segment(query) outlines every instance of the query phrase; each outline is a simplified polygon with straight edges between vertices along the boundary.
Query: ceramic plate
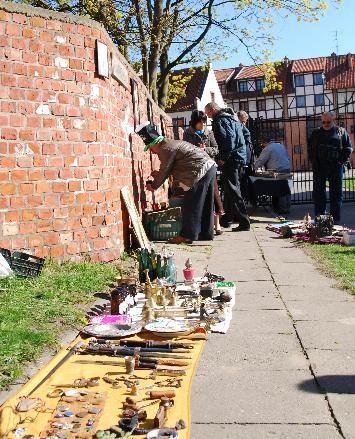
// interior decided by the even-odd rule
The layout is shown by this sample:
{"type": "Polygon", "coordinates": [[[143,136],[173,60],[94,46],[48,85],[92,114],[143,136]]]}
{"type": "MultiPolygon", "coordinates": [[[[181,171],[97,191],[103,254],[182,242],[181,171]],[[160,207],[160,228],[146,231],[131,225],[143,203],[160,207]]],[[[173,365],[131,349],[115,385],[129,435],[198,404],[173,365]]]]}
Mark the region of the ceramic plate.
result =
{"type": "Polygon", "coordinates": [[[194,330],[194,326],[184,321],[170,319],[164,318],[160,318],[146,325],[145,328],[148,331],[160,336],[177,336],[188,335],[194,330]]]}
{"type": "Polygon", "coordinates": [[[130,324],[91,324],[84,327],[84,328],[80,331],[86,335],[91,336],[98,338],[118,338],[125,337],[139,333],[142,329],[141,322],[137,322],[130,324]]]}

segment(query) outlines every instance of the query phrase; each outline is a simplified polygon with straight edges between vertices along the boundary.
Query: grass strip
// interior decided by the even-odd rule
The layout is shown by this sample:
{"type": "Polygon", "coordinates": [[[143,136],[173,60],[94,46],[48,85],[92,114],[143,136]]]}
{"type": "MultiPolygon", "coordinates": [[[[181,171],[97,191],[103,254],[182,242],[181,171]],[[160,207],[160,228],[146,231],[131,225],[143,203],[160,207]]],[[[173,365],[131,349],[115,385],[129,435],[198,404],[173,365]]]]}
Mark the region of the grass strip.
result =
{"type": "Polygon", "coordinates": [[[327,274],[337,279],[338,286],[348,291],[353,294],[355,294],[355,246],[343,246],[339,244],[329,244],[325,245],[317,244],[312,245],[303,245],[303,247],[308,254],[315,258],[322,270],[327,274]]]}
{"type": "Polygon", "coordinates": [[[105,263],[93,263],[88,261],[59,263],[48,259],[40,276],[33,278],[26,278],[14,277],[0,280],[0,389],[4,388],[22,375],[24,364],[36,358],[48,347],[55,347],[60,335],[67,329],[84,323],[85,309],[96,300],[93,293],[107,290],[109,284],[117,277],[119,270],[118,265],[105,263]]]}

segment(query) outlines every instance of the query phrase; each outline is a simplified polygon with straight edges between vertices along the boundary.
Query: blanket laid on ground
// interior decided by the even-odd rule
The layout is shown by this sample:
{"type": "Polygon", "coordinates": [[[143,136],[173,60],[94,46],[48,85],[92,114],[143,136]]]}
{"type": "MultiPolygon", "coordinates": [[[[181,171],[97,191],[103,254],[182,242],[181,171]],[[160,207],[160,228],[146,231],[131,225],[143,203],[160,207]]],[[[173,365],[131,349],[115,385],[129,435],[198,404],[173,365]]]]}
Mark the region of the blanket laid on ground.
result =
{"type": "MultiPolygon", "coordinates": [[[[60,397],[48,397],[48,394],[56,389],[69,389],[74,388],[73,382],[80,378],[86,378],[99,377],[99,386],[85,389],[89,392],[98,392],[104,396],[101,404],[103,408],[97,423],[97,430],[103,430],[118,423],[122,410],[123,403],[129,393],[123,381],[117,389],[101,379],[107,372],[114,372],[113,378],[125,374],[124,358],[99,355],[85,355],[73,354],[32,394],[30,398],[38,398],[39,403],[38,407],[29,411],[20,413],[15,410],[19,401],[28,395],[68,352],[67,348],[63,348],[54,358],[34,375],[31,380],[5,402],[0,408],[0,437],[14,439],[32,435],[37,439],[46,428],[58,404],[60,397]],[[123,364],[121,365],[82,364],[77,362],[82,359],[95,361],[100,360],[114,360],[123,364]]],[[[186,439],[190,437],[191,420],[190,415],[190,398],[192,381],[205,343],[203,340],[186,340],[179,338],[168,341],[179,341],[193,344],[193,348],[189,354],[182,354],[190,357],[186,371],[186,375],[182,376],[181,387],[175,388],[154,386],[156,382],[168,378],[160,375],[154,380],[150,378],[151,370],[135,370],[134,374],[140,377],[139,382],[138,395],[132,398],[141,401],[140,406],[151,401],[143,401],[147,396],[146,392],[152,390],[175,390],[174,407],[169,408],[166,424],[167,427],[174,427],[177,421],[183,418],[188,428],[179,431],[179,438],[186,439]]],[[[147,421],[139,424],[143,427],[152,428],[152,421],[160,404],[155,404],[144,408],[148,415],[147,421]]],[[[152,334],[145,333],[132,339],[153,339],[152,334]]],[[[73,347],[79,341],[88,342],[78,336],[69,347],[73,347]]],[[[63,419],[70,423],[74,418],[69,416],[63,419]]],[[[64,422],[62,418],[58,418],[58,422],[64,422]]],[[[76,437],[72,432],[68,437],[76,437]]],[[[159,337],[155,340],[167,340],[159,337]]]]}

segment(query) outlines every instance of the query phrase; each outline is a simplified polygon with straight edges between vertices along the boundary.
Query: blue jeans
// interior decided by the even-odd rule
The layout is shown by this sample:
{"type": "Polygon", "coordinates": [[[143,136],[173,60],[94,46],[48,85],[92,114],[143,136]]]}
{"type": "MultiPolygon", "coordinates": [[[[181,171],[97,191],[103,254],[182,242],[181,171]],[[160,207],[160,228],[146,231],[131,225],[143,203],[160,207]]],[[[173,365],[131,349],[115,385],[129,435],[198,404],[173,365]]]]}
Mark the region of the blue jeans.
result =
{"type": "Polygon", "coordinates": [[[326,181],[329,181],[330,212],[333,218],[335,223],[339,223],[340,219],[340,214],[343,196],[343,191],[342,187],[344,171],[344,168],[342,164],[316,164],[313,169],[313,198],[315,210],[315,216],[324,215],[326,210],[326,181]]]}

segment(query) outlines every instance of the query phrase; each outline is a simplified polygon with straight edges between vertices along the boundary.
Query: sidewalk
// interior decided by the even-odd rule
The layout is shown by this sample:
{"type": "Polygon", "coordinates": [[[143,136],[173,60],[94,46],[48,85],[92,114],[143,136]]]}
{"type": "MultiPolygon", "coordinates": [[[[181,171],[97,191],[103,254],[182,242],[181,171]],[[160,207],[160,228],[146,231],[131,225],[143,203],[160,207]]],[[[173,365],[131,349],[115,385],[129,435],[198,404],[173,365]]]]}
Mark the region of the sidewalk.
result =
{"type": "MultiPolygon", "coordinates": [[[[190,247],[174,247],[179,276],[187,256],[202,275],[206,266],[214,273],[222,274],[228,279],[238,281],[236,303],[232,324],[227,335],[215,334],[210,335],[193,384],[192,403],[192,439],[217,439],[312,438],[328,439],[345,437],[355,439],[355,376],[354,371],[355,349],[355,299],[347,293],[332,287],[332,280],[318,272],[309,257],[287,240],[283,240],[265,229],[266,224],[276,220],[259,216],[251,232],[234,233],[227,231],[212,243],[197,243],[190,247]]],[[[260,210],[258,214],[266,215],[265,211],[260,210]]]]}

